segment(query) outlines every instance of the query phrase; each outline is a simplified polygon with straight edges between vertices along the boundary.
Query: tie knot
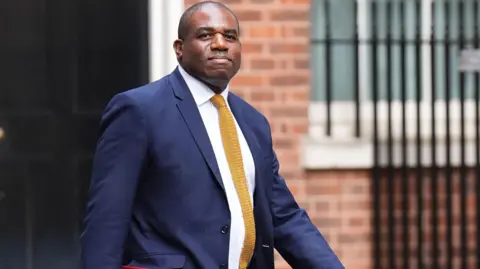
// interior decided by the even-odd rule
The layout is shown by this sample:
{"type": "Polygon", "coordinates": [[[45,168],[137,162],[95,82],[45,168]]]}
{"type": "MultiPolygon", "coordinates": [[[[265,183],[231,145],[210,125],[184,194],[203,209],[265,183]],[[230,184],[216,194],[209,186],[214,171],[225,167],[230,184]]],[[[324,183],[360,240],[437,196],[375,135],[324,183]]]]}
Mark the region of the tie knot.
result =
{"type": "Polygon", "coordinates": [[[226,102],[222,95],[218,94],[215,94],[211,99],[211,101],[217,108],[218,109],[222,108],[227,106],[226,102]]]}

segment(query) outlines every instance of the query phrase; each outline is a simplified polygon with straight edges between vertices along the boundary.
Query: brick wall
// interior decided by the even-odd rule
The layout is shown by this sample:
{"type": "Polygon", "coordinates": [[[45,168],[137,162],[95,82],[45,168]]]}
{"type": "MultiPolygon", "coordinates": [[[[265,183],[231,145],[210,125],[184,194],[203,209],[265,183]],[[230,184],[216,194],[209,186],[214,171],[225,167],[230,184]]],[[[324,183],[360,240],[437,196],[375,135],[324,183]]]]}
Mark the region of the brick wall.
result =
{"type": "MultiPolygon", "coordinates": [[[[300,139],[308,130],[308,106],[310,99],[309,35],[310,29],[309,15],[311,0],[224,0],[219,2],[226,4],[237,14],[241,24],[243,51],[242,69],[232,83],[232,91],[240,95],[265,114],[271,123],[275,149],[280,162],[282,175],[286,178],[289,186],[299,203],[307,209],[314,222],[329,241],[332,247],[348,268],[364,269],[371,268],[370,259],[370,244],[369,175],[369,171],[325,171],[305,172],[300,165],[300,139]]],[[[276,268],[289,268],[279,256],[276,268]]],[[[186,0],[186,7],[199,1],[186,0]]]]}

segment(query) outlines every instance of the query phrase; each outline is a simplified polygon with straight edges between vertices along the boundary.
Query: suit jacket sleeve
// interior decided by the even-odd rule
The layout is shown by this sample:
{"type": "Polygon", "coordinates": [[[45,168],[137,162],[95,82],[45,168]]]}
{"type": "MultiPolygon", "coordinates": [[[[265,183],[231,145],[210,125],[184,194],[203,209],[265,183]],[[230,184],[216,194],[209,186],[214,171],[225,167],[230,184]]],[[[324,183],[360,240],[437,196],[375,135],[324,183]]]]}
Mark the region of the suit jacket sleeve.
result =
{"type": "Polygon", "coordinates": [[[284,179],[279,173],[279,163],[273,150],[273,174],[274,172],[272,198],[271,204],[274,227],[274,241],[275,247],[285,260],[294,268],[329,269],[342,269],[344,267],[325,239],[311,221],[305,210],[299,207],[292,194],[289,190],[284,179]]]}
{"type": "Polygon", "coordinates": [[[139,109],[126,94],[119,94],[112,99],[108,105],[101,120],[99,138],[93,164],[92,175],[83,233],[81,237],[82,263],[84,269],[117,269],[122,266],[123,246],[127,233],[131,216],[133,201],[140,176],[147,149],[146,127],[144,119],[140,115],[139,109]]]}

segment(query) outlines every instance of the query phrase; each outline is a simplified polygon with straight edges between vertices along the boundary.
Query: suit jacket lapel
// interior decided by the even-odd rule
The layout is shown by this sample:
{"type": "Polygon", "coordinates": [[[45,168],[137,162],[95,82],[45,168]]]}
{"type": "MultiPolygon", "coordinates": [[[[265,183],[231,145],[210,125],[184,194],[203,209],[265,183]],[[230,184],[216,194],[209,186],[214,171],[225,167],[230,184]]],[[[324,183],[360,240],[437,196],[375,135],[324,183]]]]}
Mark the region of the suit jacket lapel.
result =
{"type": "Polygon", "coordinates": [[[177,68],[170,76],[169,80],[172,85],[174,93],[177,98],[177,106],[191,133],[204,158],[220,187],[224,190],[224,186],[214,152],[212,147],[206,130],[196,104],[186,84],[177,68]]]}
{"type": "MultiPolygon", "coordinates": [[[[260,145],[251,128],[248,124],[247,116],[246,114],[237,103],[234,96],[231,94],[229,94],[228,101],[233,114],[234,114],[236,120],[240,127],[249,147],[252,154],[254,160],[255,170],[255,185],[254,198],[258,192],[258,190],[262,188],[262,184],[260,177],[259,168],[261,165],[263,160],[262,158],[260,145]]],[[[256,201],[257,199],[253,199],[256,201]]]]}

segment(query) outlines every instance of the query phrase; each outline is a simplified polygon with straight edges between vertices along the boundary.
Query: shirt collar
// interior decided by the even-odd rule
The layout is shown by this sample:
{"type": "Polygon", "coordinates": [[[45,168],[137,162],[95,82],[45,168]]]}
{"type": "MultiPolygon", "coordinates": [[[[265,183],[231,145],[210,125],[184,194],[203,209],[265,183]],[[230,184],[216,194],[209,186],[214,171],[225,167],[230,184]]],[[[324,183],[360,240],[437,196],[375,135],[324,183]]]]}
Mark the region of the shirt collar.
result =
{"type": "MultiPolygon", "coordinates": [[[[197,106],[199,106],[205,103],[211,99],[215,94],[211,89],[202,82],[195,78],[189,74],[179,65],[178,67],[179,71],[186,83],[189,89],[192,94],[197,106]]],[[[227,101],[229,89],[229,84],[221,94],[227,101]]]]}

